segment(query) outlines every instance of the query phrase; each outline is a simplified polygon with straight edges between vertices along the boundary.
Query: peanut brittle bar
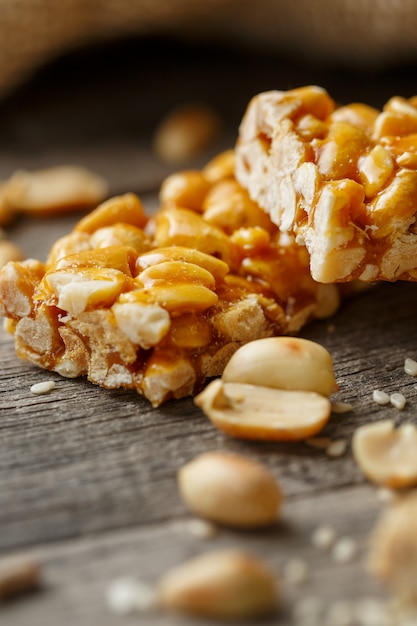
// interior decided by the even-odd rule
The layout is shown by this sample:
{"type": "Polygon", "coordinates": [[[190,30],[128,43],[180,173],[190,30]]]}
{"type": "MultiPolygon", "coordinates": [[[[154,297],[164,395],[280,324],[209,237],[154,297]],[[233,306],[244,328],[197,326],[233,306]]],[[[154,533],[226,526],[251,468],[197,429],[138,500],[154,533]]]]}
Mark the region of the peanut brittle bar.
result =
{"type": "Polygon", "coordinates": [[[393,97],[385,105],[382,111],[360,103],[337,107],[325,90],[314,85],[285,92],[273,91],[262,93],[253,98],[242,120],[236,151],[236,178],[252,197],[270,216],[272,220],[281,230],[293,233],[297,241],[306,245],[311,258],[311,273],[315,280],[326,283],[349,281],[359,278],[363,281],[417,280],[417,96],[408,99],[393,97]]]}
{"type": "Polygon", "coordinates": [[[17,354],[22,358],[67,377],[87,376],[90,381],[106,388],[134,388],[156,406],[168,399],[194,394],[207,378],[220,375],[230,357],[240,345],[257,338],[296,332],[311,318],[331,315],[339,307],[340,295],[336,285],[320,285],[310,277],[308,252],[286,234],[282,234],[234,178],[234,151],[229,151],[218,156],[201,171],[181,172],[166,178],[160,190],[161,206],[153,216],[147,216],[139,198],[133,194],[112,198],[81,219],[72,231],[54,244],[45,263],[34,260],[8,263],[0,273],[0,314],[6,317],[6,329],[14,335],[17,354]]]}

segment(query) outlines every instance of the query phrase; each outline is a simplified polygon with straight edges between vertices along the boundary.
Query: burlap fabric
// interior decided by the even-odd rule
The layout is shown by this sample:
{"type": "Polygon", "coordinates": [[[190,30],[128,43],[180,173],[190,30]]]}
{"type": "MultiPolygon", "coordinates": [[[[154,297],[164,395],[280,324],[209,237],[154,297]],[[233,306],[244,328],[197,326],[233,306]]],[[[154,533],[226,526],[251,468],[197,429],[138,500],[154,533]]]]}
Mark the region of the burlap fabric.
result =
{"type": "Polygon", "coordinates": [[[415,58],[417,54],[417,0],[206,0],[202,2],[198,0],[0,0],[0,94],[25,79],[35,68],[65,52],[85,44],[125,36],[168,33],[188,37],[227,41],[237,45],[254,45],[281,51],[301,57],[315,58],[323,62],[368,67],[394,63],[415,58]]]}

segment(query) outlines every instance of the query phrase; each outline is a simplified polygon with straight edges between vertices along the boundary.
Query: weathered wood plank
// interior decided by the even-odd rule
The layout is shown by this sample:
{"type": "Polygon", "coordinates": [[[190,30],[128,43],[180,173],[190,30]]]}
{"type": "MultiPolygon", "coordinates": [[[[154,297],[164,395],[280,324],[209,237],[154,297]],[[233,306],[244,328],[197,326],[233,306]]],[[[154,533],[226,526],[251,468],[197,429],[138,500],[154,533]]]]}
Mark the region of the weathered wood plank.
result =
{"type": "MultiPolygon", "coordinates": [[[[365,569],[368,536],[381,505],[377,501],[374,488],[367,486],[342,489],[337,497],[332,493],[323,493],[287,502],[284,507],[282,519],[276,526],[257,532],[235,532],[223,529],[211,540],[203,540],[192,536],[187,528],[188,515],[174,521],[84,537],[67,542],[57,542],[37,547],[34,552],[43,564],[44,580],[42,591],[4,608],[2,616],[8,626],[42,626],[46,622],[63,626],[99,624],[103,626],[115,626],[121,623],[121,618],[112,614],[106,605],[105,594],[111,582],[118,577],[132,577],[153,585],[166,570],[191,557],[205,551],[231,547],[237,547],[261,556],[282,581],[282,572],[288,562],[296,556],[307,563],[309,574],[308,580],[299,587],[281,581],[284,602],[283,609],[278,615],[261,623],[283,626],[290,624],[290,613],[296,601],[309,595],[321,599],[325,607],[336,600],[356,600],[369,597],[378,597],[380,591],[365,569]],[[310,543],[311,532],[324,522],[333,526],[338,537],[353,536],[357,542],[358,552],[354,560],[347,564],[336,564],[328,552],[321,552],[310,543]]],[[[124,617],[122,622],[127,625],[149,625],[184,624],[183,618],[156,613],[152,615],[124,617]]]]}

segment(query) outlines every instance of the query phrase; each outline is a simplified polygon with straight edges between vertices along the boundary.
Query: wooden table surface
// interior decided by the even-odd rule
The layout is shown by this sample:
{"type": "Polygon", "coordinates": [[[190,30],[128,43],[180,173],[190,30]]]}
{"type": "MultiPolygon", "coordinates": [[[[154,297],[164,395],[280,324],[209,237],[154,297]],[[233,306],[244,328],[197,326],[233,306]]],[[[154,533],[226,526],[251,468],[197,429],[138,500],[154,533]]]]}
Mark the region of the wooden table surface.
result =
{"type": "MultiPolygon", "coordinates": [[[[43,564],[43,590],[0,608],[0,623],[9,626],[29,625],[90,626],[185,624],[184,618],[159,614],[121,618],[110,613],[105,601],[106,588],[117,577],[133,576],[152,584],[168,569],[195,554],[225,546],[241,547],[264,557],[271,567],[280,572],[292,558],[302,559],[309,565],[310,579],[300,586],[284,585],[284,609],[265,624],[291,625],[291,609],[299,597],[316,596],[327,606],[338,600],[378,597],[385,593],[367,573],[364,565],[370,531],[382,507],[377,489],[366,482],[354,461],[349,447],[344,456],[333,459],[303,443],[291,444],[248,442],[231,439],[214,428],[189,399],[167,403],[156,410],[134,392],[102,390],[83,380],[67,380],[19,360],[15,355],[12,338],[0,330],[0,550],[6,554],[27,551],[36,555],[43,564]],[[224,528],[210,541],[192,536],[186,523],[193,517],[179,498],[175,472],[196,454],[215,449],[235,451],[265,462],[283,487],[285,499],[281,521],[264,531],[238,532],[224,528]],[[358,555],[349,563],[339,564],[311,544],[311,532],[323,523],[332,525],[339,537],[350,536],[358,543],[358,555]],[[51,378],[58,383],[53,393],[33,397],[30,385],[51,378]]],[[[203,101],[215,107],[226,123],[219,142],[197,162],[185,164],[196,167],[221,148],[233,145],[242,112],[252,94],[270,88],[284,89],[310,83],[322,84],[339,102],[364,101],[379,106],[394,93],[409,96],[416,92],[414,67],[367,73],[295,64],[259,53],[144,40],[89,50],[58,61],[0,105],[0,179],[17,169],[73,162],[91,167],[108,178],[112,192],[137,191],[151,212],[156,207],[159,182],[171,170],[156,159],[149,148],[153,130],[160,117],[181,101],[203,101]]],[[[352,403],[353,412],[333,416],[323,434],[349,441],[356,427],[366,422],[389,418],[397,423],[416,420],[417,382],[402,371],[405,357],[417,358],[417,287],[413,284],[386,284],[345,302],[333,320],[311,324],[302,334],[325,345],[331,352],[340,389],[333,399],[352,403]],[[408,403],[403,411],[373,403],[373,389],[404,393],[408,403]]],[[[28,256],[44,259],[51,242],[70,229],[79,216],[72,215],[46,220],[19,219],[8,230],[8,236],[22,246],[28,256]]]]}

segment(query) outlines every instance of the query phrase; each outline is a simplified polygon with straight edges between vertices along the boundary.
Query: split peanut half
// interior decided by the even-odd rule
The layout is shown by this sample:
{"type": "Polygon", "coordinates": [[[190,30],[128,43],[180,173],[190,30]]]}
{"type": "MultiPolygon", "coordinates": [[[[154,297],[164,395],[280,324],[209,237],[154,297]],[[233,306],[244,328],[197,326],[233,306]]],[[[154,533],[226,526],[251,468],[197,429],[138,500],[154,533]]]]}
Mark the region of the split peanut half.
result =
{"type": "Polygon", "coordinates": [[[403,424],[396,430],[392,420],[385,420],[362,426],[355,431],[352,442],[353,454],[360,468],[369,480],[379,485],[394,488],[405,488],[417,485],[417,427],[413,424],[403,424]]]}
{"type": "Polygon", "coordinates": [[[327,396],[338,389],[334,376],[331,356],[325,348],[313,342],[301,338],[275,337],[257,340],[249,343],[237,350],[228,363],[221,379],[213,381],[195,398],[195,402],[218,428],[232,436],[243,438],[282,441],[294,441],[306,439],[320,432],[327,422],[331,413],[331,404],[327,396]]]}
{"type": "Polygon", "coordinates": [[[232,436],[245,439],[252,439],[278,441],[294,441],[303,440],[313,436],[322,430],[331,415],[331,403],[327,398],[317,393],[309,391],[283,390],[240,383],[226,383],[219,379],[211,383],[195,398],[195,402],[209,418],[215,426],[232,436]]]}

